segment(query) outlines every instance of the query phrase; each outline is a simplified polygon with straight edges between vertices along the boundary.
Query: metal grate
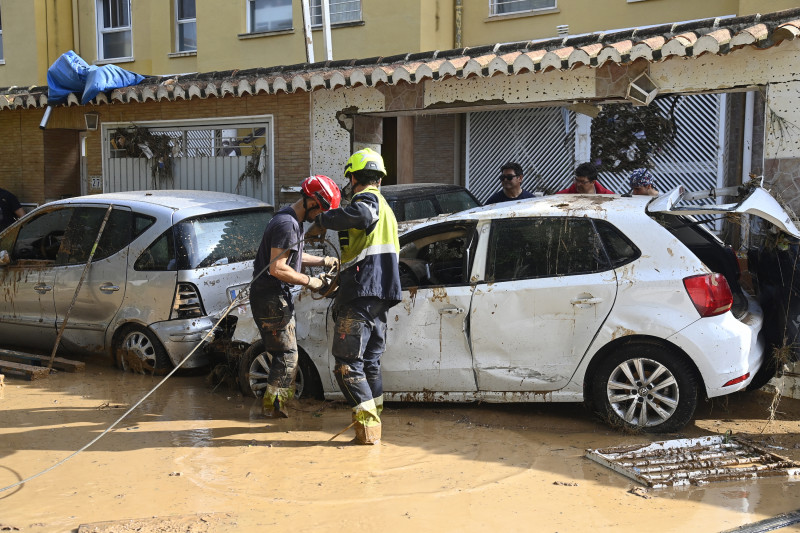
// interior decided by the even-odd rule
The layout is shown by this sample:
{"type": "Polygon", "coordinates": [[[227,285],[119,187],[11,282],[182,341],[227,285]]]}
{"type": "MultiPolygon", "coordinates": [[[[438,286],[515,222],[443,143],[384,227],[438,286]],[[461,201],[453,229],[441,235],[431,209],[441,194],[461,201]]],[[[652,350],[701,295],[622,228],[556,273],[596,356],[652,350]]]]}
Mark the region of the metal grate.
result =
{"type": "Polygon", "coordinates": [[[499,178],[501,165],[510,161],[519,163],[523,168],[523,188],[527,190],[553,192],[564,187],[575,165],[575,114],[560,107],[536,108],[472,113],[467,114],[467,187],[482,203],[500,188],[499,178]]]}
{"type": "MultiPolygon", "coordinates": [[[[577,132],[575,113],[559,107],[541,107],[537,108],[467,113],[467,188],[482,202],[500,188],[498,180],[500,166],[507,161],[519,162],[523,166],[524,176],[523,189],[550,194],[571,185],[573,169],[580,161],[576,160],[577,132]]],[[[703,190],[724,185],[724,145],[726,138],[725,94],[681,96],[675,110],[677,129],[676,143],[653,157],[654,167],[653,172],[657,187],[662,192],[682,184],[690,190],[703,190]]],[[[602,184],[620,194],[630,190],[628,173],[601,172],[599,178],[602,184]]],[[[665,110],[672,102],[667,99],[654,102],[665,110]]]]}
{"type": "Polygon", "coordinates": [[[663,441],[645,445],[623,446],[603,449],[587,450],[586,457],[651,488],[660,488],[685,485],[698,485],[722,481],[735,481],[763,477],[783,476],[800,480],[800,464],[774,454],[755,444],[739,437],[728,437],[719,435],[699,438],[663,441]]]}
{"type": "MultiPolygon", "coordinates": [[[[662,152],[653,156],[654,167],[652,171],[658,190],[663,192],[682,184],[690,190],[703,190],[724,185],[722,169],[720,163],[724,155],[724,136],[726,124],[724,112],[724,94],[681,96],[675,110],[677,129],[677,135],[674,143],[662,152]]],[[[602,172],[599,179],[606,186],[619,193],[629,192],[629,174],[602,172]]],[[[662,99],[655,102],[665,112],[671,104],[671,99],[662,99]]]]}

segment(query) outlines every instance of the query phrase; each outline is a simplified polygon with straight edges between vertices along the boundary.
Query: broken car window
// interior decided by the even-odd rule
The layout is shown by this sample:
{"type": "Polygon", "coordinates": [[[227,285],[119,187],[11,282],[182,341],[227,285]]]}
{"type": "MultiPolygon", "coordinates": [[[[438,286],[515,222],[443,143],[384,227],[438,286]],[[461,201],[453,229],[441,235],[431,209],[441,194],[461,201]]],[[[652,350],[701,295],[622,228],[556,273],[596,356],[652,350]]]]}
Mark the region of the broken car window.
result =
{"type": "Polygon", "coordinates": [[[589,218],[551,217],[537,217],[493,221],[488,253],[486,275],[487,281],[501,281],[591,273],[610,269],[611,265],[607,257],[600,238],[589,218]]]}

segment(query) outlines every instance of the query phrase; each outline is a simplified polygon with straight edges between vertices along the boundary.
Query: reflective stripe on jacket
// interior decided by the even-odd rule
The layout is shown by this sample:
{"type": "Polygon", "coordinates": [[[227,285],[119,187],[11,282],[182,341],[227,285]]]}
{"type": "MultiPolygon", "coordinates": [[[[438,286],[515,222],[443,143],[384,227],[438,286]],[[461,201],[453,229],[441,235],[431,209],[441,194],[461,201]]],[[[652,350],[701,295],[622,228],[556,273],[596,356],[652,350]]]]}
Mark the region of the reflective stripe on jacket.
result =
{"type": "Polygon", "coordinates": [[[350,206],[323,213],[320,217],[323,227],[339,231],[340,239],[342,269],[336,301],[339,305],[358,297],[376,297],[396,303],[402,299],[398,267],[399,241],[397,233],[397,222],[391,209],[376,186],[369,186],[353,196],[350,206]]]}

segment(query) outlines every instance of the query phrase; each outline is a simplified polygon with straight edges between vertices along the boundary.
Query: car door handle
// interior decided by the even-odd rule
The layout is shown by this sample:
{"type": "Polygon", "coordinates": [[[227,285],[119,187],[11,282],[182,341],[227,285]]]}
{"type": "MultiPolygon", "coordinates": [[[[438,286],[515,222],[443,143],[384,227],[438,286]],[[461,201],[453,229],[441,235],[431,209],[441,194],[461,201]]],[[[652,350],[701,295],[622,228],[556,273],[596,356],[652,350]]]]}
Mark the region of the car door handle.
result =
{"type": "Polygon", "coordinates": [[[442,308],[438,310],[438,311],[440,315],[452,315],[461,314],[465,313],[463,308],[442,308]]]}
{"type": "Polygon", "coordinates": [[[44,283],[40,283],[38,284],[37,284],[33,287],[35,291],[42,294],[52,290],[52,286],[48,285],[44,283]]]}
{"type": "Polygon", "coordinates": [[[112,292],[119,291],[120,287],[116,285],[114,285],[110,283],[106,283],[100,286],[100,290],[104,292],[112,292]]]}
{"type": "Polygon", "coordinates": [[[571,300],[571,304],[576,305],[592,305],[600,303],[604,301],[603,298],[593,297],[589,297],[585,298],[577,298],[571,300]]]}

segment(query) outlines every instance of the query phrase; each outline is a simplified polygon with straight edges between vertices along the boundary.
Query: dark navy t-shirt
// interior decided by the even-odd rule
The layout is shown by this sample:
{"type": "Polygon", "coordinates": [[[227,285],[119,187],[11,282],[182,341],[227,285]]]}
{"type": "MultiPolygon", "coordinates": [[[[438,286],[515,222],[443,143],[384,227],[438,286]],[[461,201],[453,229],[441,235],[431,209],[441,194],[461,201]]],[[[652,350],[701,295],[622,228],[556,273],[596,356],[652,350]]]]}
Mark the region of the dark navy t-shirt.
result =
{"type": "MultiPolygon", "coordinates": [[[[299,273],[302,263],[302,252],[304,231],[291,206],[287,206],[279,210],[273,217],[268,224],[261,241],[254,264],[254,277],[270,262],[271,248],[290,249],[286,263],[299,273]]],[[[290,284],[285,283],[270,275],[268,269],[258,279],[259,284],[270,287],[280,287],[288,290],[290,284]]]]}
{"type": "Polygon", "coordinates": [[[21,206],[16,196],[12,193],[3,189],[0,189],[0,230],[1,230],[12,224],[16,219],[15,213],[21,206]]]}
{"type": "Polygon", "coordinates": [[[523,189],[520,194],[520,195],[515,198],[510,198],[506,195],[502,189],[488,198],[484,205],[509,201],[519,200],[531,198],[534,198],[534,195],[530,192],[523,189]]]}

